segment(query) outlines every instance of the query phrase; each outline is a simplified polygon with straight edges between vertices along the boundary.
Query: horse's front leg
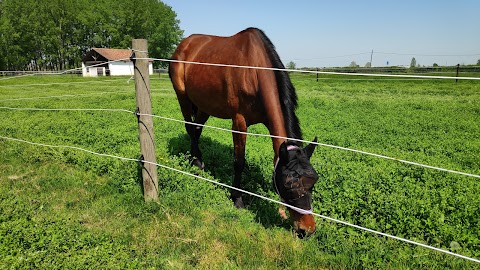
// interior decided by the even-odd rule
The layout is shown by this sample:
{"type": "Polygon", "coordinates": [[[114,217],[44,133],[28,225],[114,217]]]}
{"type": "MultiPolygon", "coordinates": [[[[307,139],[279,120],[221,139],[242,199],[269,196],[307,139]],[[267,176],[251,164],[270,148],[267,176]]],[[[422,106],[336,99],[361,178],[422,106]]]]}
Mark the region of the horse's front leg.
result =
{"type": "MultiPolygon", "coordinates": [[[[190,129],[191,145],[191,153],[193,157],[192,164],[193,165],[203,170],[205,166],[202,158],[202,154],[199,147],[199,141],[202,131],[203,127],[201,126],[193,125],[189,125],[190,129]]],[[[209,115],[203,112],[199,111],[198,111],[196,115],[195,114],[194,122],[201,125],[205,124],[209,117],[209,115]]]]}
{"type": "MultiPolygon", "coordinates": [[[[235,174],[234,176],[233,187],[241,188],[241,183],[242,173],[245,166],[245,152],[246,138],[246,134],[233,133],[234,151],[234,168],[235,174]]],[[[247,125],[245,119],[241,114],[237,114],[233,120],[232,130],[236,131],[245,132],[247,131],[247,125]]],[[[231,190],[231,197],[234,203],[237,208],[244,208],[244,204],[242,198],[242,192],[235,190],[231,190]]]]}

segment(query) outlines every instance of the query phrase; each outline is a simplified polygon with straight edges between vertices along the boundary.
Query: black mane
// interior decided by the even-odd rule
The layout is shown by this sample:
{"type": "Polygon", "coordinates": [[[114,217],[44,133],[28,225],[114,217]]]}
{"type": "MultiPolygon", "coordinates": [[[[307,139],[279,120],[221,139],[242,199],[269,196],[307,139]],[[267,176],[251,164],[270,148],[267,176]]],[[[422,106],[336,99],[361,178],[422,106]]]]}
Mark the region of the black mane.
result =
{"type": "MultiPolygon", "coordinates": [[[[288,73],[284,71],[275,71],[275,75],[278,88],[279,96],[286,128],[287,134],[288,137],[296,139],[302,139],[302,134],[298,118],[295,113],[297,106],[297,96],[294,88],[290,80],[288,73]]],[[[264,44],[273,68],[284,69],[285,68],[278,54],[275,49],[275,47],[262,30],[255,28],[248,28],[257,31],[262,39],[264,44]]],[[[296,144],[301,144],[298,142],[290,142],[296,144]]]]}

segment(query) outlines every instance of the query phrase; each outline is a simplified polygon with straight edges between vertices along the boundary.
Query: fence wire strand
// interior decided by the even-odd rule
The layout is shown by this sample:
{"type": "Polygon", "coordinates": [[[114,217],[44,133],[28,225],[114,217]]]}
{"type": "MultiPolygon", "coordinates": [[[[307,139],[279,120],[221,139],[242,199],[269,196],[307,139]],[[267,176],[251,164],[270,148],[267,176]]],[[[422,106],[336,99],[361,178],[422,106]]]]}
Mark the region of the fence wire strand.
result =
{"type": "MultiPolygon", "coordinates": [[[[202,180],[227,188],[231,189],[274,203],[296,210],[302,210],[296,207],[274,199],[251,192],[238,188],[213,180],[161,164],[138,159],[123,157],[115,155],[100,153],[79,147],[60,145],[53,145],[28,141],[20,139],[3,136],[0,135],[1,139],[25,143],[32,145],[53,148],[62,148],[76,150],[86,152],[95,155],[119,159],[123,161],[133,161],[141,163],[147,163],[166,169],[202,180]]],[[[311,212],[312,215],[334,222],[379,235],[422,247],[446,254],[478,263],[480,263],[480,260],[459,254],[446,250],[421,243],[396,236],[371,229],[340,220],[316,213],[311,212]]]]}
{"type": "MultiPolygon", "coordinates": [[[[444,79],[467,80],[480,80],[480,77],[463,77],[441,76],[404,75],[398,74],[388,74],[356,73],[337,72],[323,71],[300,70],[296,69],[285,69],[266,67],[239,65],[227,64],[213,63],[190,61],[178,60],[162,58],[148,58],[132,57],[130,58],[126,58],[108,61],[106,62],[88,66],[88,68],[99,66],[115,62],[134,60],[141,60],[158,61],[170,63],[178,63],[202,65],[223,67],[242,68],[251,69],[266,70],[288,72],[305,73],[316,74],[337,75],[356,76],[379,77],[409,78],[432,79],[444,79]]],[[[41,72],[2,78],[1,77],[0,81],[16,78],[39,75],[62,75],[71,72],[83,69],[83,66],[78,68],[75,68],[58,72],[41,72]]],[[[132,52],[139,51],[140,50],[132,50],[132,52]]]]}
{"type": "Polygon", "coordinates": [[[68,82],[48,83],[42,83],[22,84],[13,84],[0,85],[0,87],[5,88],[17,87],[42,86],[62,85],[82,84],[99,83],[107,82],[107,83],[123,81],[125,80],[121,79],[111,79],[109,80],[98,80],[86,81],[68,82]]]}
{"type": "Polygon", "coordinates": [[[477,178],[480,178],[480,175],[453,170],[410,161],[369,152],[345,147],[322,143],[280,136],[239,131],[223,128],[176,119],[152,114],[144,114],[125,109],[109,109],[99,108],[95,109],[81,108],[24,108],[0,106],[0,109],[24,111],[93,111],[116,112],[122,112],[131,113],[140,116],[149,116],[165,120],[176,122],[213,129],[228,132],[260,137],[268,137],[301,142],[309,144],[311,143],[319,146],[337,149],[371,156],[384,159],[421,167],[465,176],[477,178]]]}
{"type": "MultiPolygon", "coordinates": [[[[281,139],[297,141],[305,143],[313,143],[320,146],[333,148],[363,154],[413,165],[477,178],[480,178],[480,175],[461,172],[442,168],[390,157],[359,150],[327,144],[301,140],[285,137],[243,132],[211,126],[155,115],[137,113],[130,110],[122,109],[100,109],[36,108],[24,108],[0,107],[0,109],[16,110],[57,111],[96,111],[125,112],[139,115],[143,115],[188,124],[220,130],[254,136],[277,138],[281,139]]],[[[350,73],[285,69],[223,64],[208,63],[156,58],[131,58],[139,60],[149,60],[175,63],[194,64],[210,66],[253,69],[316,74],[359,76],[382,77],[433,79],[480,80],[480,78],[472,77],[427,76],[413,75],[381,74],[355,73],[350,73]]],[[[101,153],[78,147],[62,145],[54,145],[32,142],[0,135],[1,139],[25,143],[37,146],[56,148],[63,148],[86,152],[95,155],[119,159],[123,161],[131,161],[148,163],[166,169],[170,170],[203,180],[223,187],[231,189],[296,210],[297,208],[280,201],[273,199],[241,189],[203,177],[174,168],[165,165],[142,160],[101,153]]],[[[478,263],[480,263],[480,260],[462,255],[414,241],[388,234],[333,218],[312,212],[311,214],[320,218],[386,237],[412,244],[478,263]]],[[[9,77],[0,79],[0,81],[15,78],[38,75],[59,75],[82,69],[81,67],[54,73],[38,73],[9,77]]],[[[79,96],[81,95],[64,95],[62,96],[38,97],[45,98],[79,96]]],[[[106,62],[108,63],[120,61],[131,60],[129,58],[106,62]]],[[[36,98],[20,98],[18,99],[7,99],[12,100],[35,99],[36,98]]],[[[105,63],[94,65],[88,67],[93,67],[106,64],[105,63]]]]}
{"type": "MultiPolygon", "coordinates": [[[[34,76],[39,75],[60,75],[67,74],[74,71],[81,70],[84,68],[82,67],[77,67],[79,68],[75,68],[57,72],[40,72],[28,74],[14,76],[3,78],[0,79],[0,81],[12,79],[17,79],[17,78],[34,76]]],[[[128,61],[132,59],[130,58],[123,58],[121,59],[113,60],[85,67],[86,68],[96,67],[115,62],[128,61]]]]}
{"type": "Polygon", "coordinates": [[[58,98],[63,98],[78,97],[82,97],[98,95],[110,94],[127,93],[134,93],[134,91],[130,90],[120,90],[118,91],[110,91],[94,93],[84,94],[73,94],[59,95],[49,96],[31,97],[27,98],[27,97],[16,98],[8,99],[4,99],[0,100],[0,102],[5,101],[10,101],[29,100],[43,99],[58,98]]]}
{"type": "Polygon", "coordinates": [[[135,114],[135,112],[129,110],[123,109],[115,109],[95,108],[24,108],[6,107],[0,106],[0,109],[14,110],[23,111],[93,111],[114,112],[125,112],[133,114],[135,114]]]}
{"type": "Polygon", "coordinates": [[[200,65],[222,67],[239,68],[250,69],[265,70],[287,72],[318,74],[336,75],[357,76],[380,77],[410,78],[435,79],[447,79],[470,80],[480,80],[480,77],[462,77],[440,76],[432,76],[412,75],[390,74],[383,74],[361,73],[348,73],[340,72],[318,71],[303,70],[293,69],[286,69],[266,67],[239,65],[228,64],[212,63],[180,60],[157,58],[132,58],[138,60],[146,60],[166,62],[173,63],[179,63],[200,65]]]}
{"type": "Polygon", "coordinates": [[[411,165],[442,171],[476,178],[480,178],[480,175],[468,173],[463,172],[454,170],[437,167],[415,162],[405,160],[378,154],[372,153],[365,151],[344,147],[328,144],[297,139],[286,137],[267,134],[262,134],[246,132],[239,131],[222,128],[181,120],[150,114],[135,113],[138,115],[149,116],[165,120],[183,123],[213,129],[246,135],[275,138],[287,140],[296,141],[309,144],[311,143],[319,146],[337,149],[358,153],[395,161],[411,165]]]}

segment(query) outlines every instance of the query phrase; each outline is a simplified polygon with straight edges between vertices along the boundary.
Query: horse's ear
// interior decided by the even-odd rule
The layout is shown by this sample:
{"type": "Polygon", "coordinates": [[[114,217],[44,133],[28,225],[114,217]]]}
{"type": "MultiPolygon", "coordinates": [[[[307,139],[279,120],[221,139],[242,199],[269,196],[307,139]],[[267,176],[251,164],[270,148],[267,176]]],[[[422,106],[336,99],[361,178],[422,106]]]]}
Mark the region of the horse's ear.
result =
{"type": "Polygon", "coordinates": [[[285,140],[280,146],[279,151],[279,158],[281,161],[285,161],[288,160],[288,152],[286,142],[285,140]]]}
{"type": "Polygon", "coordinates": [[[315,144],[317,141],[317,137],[315,137],[312,143],[311,143],[304,148],[305,151],[309,159],[310,159],[315,149],[317,144],[315,144]]]}

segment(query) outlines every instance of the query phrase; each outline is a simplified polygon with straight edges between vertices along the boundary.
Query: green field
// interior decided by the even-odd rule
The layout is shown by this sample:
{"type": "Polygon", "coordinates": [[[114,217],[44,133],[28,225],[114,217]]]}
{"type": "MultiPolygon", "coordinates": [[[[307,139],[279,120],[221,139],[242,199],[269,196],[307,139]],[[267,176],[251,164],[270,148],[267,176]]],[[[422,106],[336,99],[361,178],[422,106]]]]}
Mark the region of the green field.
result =
{"type": "MultiPolygon", "coordinates": [[[[246,195],[247,210],[234,209],[228,190],[189,176],[159,168],[160,202],[145,204],[141,190],[139,165],[134,162],[99,156],[72,149],[42,147],[0,138],[0,269],[88,268],[141,269],[358,269],[480,269],[480,264],[319,219],[317,232],[307,240],[297,240],[288,221],[283,221],[277,213],[278,206],[246,195]]],[[[319,138],[319,142],[360,150],[473,174],[480,174],[480,82],[474,81],[416,80],[330,76],[322,75],[318,83],[314,75],[291,74],[299,99],[298,113],[305,139],[319,138]]],[[[480,179],[442,172],[328,147],[317,147],[311,161],[321,176],[314,190],[314,212],[394,235],[480,259],[480,179]]],[[[97,152],[131,158],[139,158],[138,128],[135,115],[123,112],[93,111],[23,111],[1,108],[0,135],[44,144],[76,146],[97,152]]],[[[0,80],[0,107],[31,108],[103,108],[135,110],[134,84],[126,78],[84,78],[66,75],[28,77],[0,80]]],[[[205,128],[201,143],[207,170],[200,172],[188,167],[189,142],[182,123],[155,119],[157,162],[229,184],[233,177],[233,154],[231,133],[205,128]]],[[[271,185],[273,154],[271,139],[248,136],[244,188],[250,191],[278,199],[271,185]]],[[[157,74],[151,78],[153,109],[155,115],[181,119],[181,113],[170,83],[166,76],[157,74]]],[[[231,121],[211,118],[207,125],[230,128],[231,121]]],[[[268,133],[264,126],[251,126],[249,132],[268,133]]]]}

